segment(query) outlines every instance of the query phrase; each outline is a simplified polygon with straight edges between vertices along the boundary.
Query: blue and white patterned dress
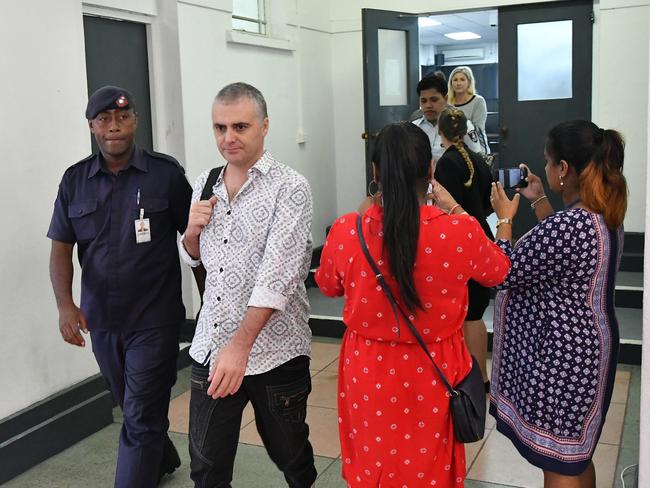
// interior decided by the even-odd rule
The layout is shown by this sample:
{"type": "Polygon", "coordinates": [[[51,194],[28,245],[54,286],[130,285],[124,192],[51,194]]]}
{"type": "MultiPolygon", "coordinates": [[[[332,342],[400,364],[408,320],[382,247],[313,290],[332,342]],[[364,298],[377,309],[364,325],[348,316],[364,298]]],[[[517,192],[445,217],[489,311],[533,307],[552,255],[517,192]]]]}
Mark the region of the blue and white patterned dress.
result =
{"type": "Polygon", "coordinates": [[[619,335],[614,306],[615,276],[619,265],[623,239],[623,229],[609,230],[602,216],[580,208],[574,208],[548,217],[520,239],[514,247],[507,241],[497,241],[512,261],[512,268],[505,282],[500,286],[495,305],[493,362],[490,413],[497,419],[497,429],[511,440],[520,453],[532,464],[542,469],[567,475],[578,475],[588,466],[601,433],[612,394],[618,353],[619,335]]]}

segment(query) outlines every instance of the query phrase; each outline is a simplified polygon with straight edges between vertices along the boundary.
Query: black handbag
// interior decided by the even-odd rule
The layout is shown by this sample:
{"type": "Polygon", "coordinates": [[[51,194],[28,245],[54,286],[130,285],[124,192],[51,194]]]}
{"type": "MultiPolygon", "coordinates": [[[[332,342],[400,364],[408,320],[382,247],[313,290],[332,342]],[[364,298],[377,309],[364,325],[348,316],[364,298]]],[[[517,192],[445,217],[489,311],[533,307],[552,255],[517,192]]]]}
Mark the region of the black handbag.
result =
{"type": "Polygon", "coordinates": [[[455,437],[458,442],[465,443],[471,443],[482,439],[484,435],[486,416],[486,404],[485,389],[482,374],[476,360],[472,355],[472,367],[468,375],[457,385],[453,388],[433,359],[423,339],[405,312],[399,306],[379,269],[371,256],[366,244],[362,229],[362,217],[358,214],[356,224],[357,232],[363,252],[392,308],[396,320],[399,327],[399,315],[401,315],[415,338],[428,357],[441,380],[444,384],[450,396],[450,409],[455,437]]]}

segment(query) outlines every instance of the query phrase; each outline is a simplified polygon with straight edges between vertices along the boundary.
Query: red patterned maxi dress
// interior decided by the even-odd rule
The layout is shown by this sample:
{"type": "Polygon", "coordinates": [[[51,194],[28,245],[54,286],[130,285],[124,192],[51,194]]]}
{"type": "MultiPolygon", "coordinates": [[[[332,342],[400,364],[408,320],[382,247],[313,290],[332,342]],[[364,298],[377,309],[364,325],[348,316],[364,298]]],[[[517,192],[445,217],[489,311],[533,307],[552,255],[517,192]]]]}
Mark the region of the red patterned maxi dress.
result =
{"type": "MultiPolygon", "coordinates": [[[[414,488],[431,486],[446,487],[463,486],[466,472],[464,446],[454,440],[447,393],[421,348],[415,341],[406,324],[398,323],[362,252],[356,232],[356,214],[348,214],[338,219],[332,227],[324,247],[316,280],[323,293],[330,296],[346,296],[343,317],[347,329],[343,339],[339,364],[338,395],[339,428],[344,477],[350,487],[387,487],[414,488]]],[[[474,218],[466,215],[449,216],[433,206],[422,206],[420,210],[420,228],[414,276],[417,291],[423,307],[412,313],[412,320],[427,344],[434,359],[453,385],[469,374],[471,359],[462,335],[462,326],[467,310],[467,280],[473,279],[486,287],[502,283],[511,264],[500,248],[490,241],[474,218]]],[[[391,275],[382,247],[382,208],[374,205],[364,214],[362,222],[364,235],[371,254],[395,295],[398,287],[391,275]]]]}

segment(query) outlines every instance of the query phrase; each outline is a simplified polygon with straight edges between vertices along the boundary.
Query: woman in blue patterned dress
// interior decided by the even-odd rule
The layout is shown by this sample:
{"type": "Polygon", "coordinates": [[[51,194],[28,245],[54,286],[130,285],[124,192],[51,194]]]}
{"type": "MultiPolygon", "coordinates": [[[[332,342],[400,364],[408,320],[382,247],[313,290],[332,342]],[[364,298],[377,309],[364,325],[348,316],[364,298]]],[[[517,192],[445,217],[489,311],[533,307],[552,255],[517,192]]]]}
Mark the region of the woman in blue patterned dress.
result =
{"type": "Polygon", "coordinates": [[[498,219],[497,240],[513,263],[507,280],[499,288],[495,304],[495,327],[490,411],[497,421],[497,429],[509,438],[524,458],[544,471],[544,487],[595,487],[595,473],[592,457],[602,429],[611,399],[618,355],[619,335],[614,305],[615,276],[619,265],[623,238],[622,225],[627,205],[627,186],[622,172],[624,147],[620,134],[613,130],[603,130],[587,120],[561,123],[549,132],[544,151],[546,179],[551,190],[561,194],[565,210],[554,214],[539,177],[529,173],[528,186],[518,192],[530,201],[540,223],[511,246],[511,223],[519,202],[519,194],[509,200],[500,184],[493,185],[491,200],[498,219]]]}

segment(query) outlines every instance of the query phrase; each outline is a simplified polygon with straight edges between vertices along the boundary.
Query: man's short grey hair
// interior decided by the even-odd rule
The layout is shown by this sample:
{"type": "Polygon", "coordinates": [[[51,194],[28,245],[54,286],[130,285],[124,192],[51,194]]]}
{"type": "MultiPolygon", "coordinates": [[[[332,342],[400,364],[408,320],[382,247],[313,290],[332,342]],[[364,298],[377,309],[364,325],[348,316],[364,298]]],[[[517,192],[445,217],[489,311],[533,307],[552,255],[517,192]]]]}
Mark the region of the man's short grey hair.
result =
{"type": "Polygon", "coordinates": [[[216,96],[214,102],[218,102],[231,103],[245,97],[251,100],[256,104],[259,114],[262,119],[268,117],[267,106],[264,98],[261,92],[256,88],[251,85],[242,82],[238,82],[227,85],[220,90],[216,96]]]}

